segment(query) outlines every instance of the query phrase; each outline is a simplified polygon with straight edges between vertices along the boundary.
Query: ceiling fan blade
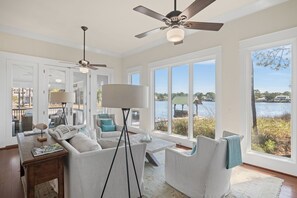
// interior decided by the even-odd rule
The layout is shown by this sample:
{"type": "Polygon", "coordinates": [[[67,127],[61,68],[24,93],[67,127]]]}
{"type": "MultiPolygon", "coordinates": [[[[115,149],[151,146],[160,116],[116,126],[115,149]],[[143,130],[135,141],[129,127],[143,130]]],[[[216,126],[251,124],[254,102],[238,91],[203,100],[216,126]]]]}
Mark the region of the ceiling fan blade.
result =
{"type": "Polygon", "coordinates": [[[87,68],[90,69],[94,70],[98,70],[98,68],[90,65],[88,65],[87,68]]]}
{"type": "Polygon", "coordinates": [[[178,45],[183,43],[183,40],[182,40],[178,42],[174,42],[174,45],[178,45]]]}
{"type": "Polygon", "coordinates": [[[146,15],[161,21],[168,20],[169,20],[168,18],[163,15],[156,12],[152,10],[140,5],[141,6],[138,6],[132,9],[146,15]]]}
{"type": "Polygon", "coordinates": [[[90,64],[87,66],[96,67],[107,67],[107,65],[103,64],[90,64]]]}
{"type": "Polygon", "coordinates": [[[215,23],[205,22],[201,22],[188,21],[182,25],[187,29],[194,29],[203,30],[216,31],[220,30],[223,25],[223,23],[215,23]]]}
{"type": "Polygon", "coordinates": [[[135,35],[135,37],[140,38],[142,38],[150,34],[156,33],[167,28],[168,28],[168,26],[164,26],[162,27],[156,28],[142,33],[137,35],[135,35]]]}
{"type": "Polygon", "coordinates": [[[195,0],[192,4],[185,9],[179,16],[179,17],[184,18],[185,15],[186,19],[189,19],[205,8],[209,5],[215,1],[216,0],[195,0]]]}

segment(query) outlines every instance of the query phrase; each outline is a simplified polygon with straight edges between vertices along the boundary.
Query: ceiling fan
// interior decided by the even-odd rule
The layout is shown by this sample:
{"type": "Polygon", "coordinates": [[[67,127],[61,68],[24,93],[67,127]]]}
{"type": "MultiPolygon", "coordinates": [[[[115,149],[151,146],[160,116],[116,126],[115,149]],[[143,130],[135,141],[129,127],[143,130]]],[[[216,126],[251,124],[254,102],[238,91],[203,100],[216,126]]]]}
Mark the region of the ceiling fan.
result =
{"type": "Polygon", "coordinates": [[[198,22],[194,21],[187,21],[192,17],[202,10],[215,1],[216,0],[196,0],[182,12],[176,9],[176,0],[174,0],[174,10],[170,12],[165,16],[147,8],[143,6],[138,6],[133,9],[134,10],[141,13],[161,21],[164,22],[166,26],[159,27],[142,33],[134,36],[138,38],[142,38],[152,33],[155,33],[165,29],[170,28],[167,33],[167,37],[168,41],[172,42],[176,45],[182,43],[184,38],[184,31],[181,27],[188,29],[203,30],[218,31],[223,25],[223,23],[198,22]]]}
{"type": "Polygon", "coordinates": [[[87,29],[88,31],[88,27],[85,26],[81,26],[81,28],[84,32],[83,43],[83,59],[79,60],[78,65],[79,63],[79,68],[82,73],[86,73],[90,70],[89,69],[95,70],[99,69],[96,67],[106,67],[106,65],[104,64],[92,64],[87,60],[85,58],[85,33],[87,29]]]}

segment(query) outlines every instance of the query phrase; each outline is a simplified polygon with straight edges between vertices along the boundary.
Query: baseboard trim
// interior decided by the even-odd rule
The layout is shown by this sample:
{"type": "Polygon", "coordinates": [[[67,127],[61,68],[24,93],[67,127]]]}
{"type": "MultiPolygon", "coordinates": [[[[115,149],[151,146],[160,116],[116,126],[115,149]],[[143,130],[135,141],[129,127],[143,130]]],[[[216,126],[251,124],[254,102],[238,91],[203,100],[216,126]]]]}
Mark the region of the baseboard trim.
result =
{"type": "Polygon", "coordinates": [[[16,144],[14,145],[9,145],[5,147],[0,148],[0,150],[6,150],[18,148],[18,145],[16,144]]]}

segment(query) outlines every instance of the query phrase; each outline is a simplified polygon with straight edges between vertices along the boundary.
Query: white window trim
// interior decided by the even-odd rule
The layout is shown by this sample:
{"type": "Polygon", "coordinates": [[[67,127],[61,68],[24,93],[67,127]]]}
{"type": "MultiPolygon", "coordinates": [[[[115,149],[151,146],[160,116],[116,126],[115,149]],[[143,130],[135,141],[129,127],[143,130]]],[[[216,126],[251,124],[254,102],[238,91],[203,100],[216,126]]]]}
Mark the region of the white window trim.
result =
{"type": "Polygon", "coordinates": [[[241,129],[245,134],[243,150],[243,158],[244,162],[270,169],[297,176],[296,162],[297,158],[297,153],[296,149],[297,141],[296,123],[297,115],[296,108],[297,110],[297,90],[296,92],[297,84],[297,27],[295,28],[289,29],[253,38],[241,41],[240,44],[241,73],[241,85],[242,89],[241,96],[241,110],[242,114],[241,121],[241,129]],[[248,132],[251,131],[251,111],[249,107],[251,104],[250,98],[251,88],[251,61],[250,56],[252,51],[257,50],[274,47],[287,44],[292,45],[292,79],[291,96],[292,98],[291,103],[292,107],[291,118],[291,159],[259,153],[251,150],[251,134],[248,132]]]}
{"type": "MultiPolygon", "coordinates": [[[[140,78],[140,85],[144,84],[143,83],[142,77],[142,73],[141,72],[143,67],[141,66],[134,66],[136,67],[132,67],[128,69],[127,70],[127,76],[126,74],[127,80],[127,84],[131,84],[132,82],[131,83],[131,78],[133,74],[139,74],[140,78]]],[[[132,109],[130,112],[131,115],[128,118],[128,130],[134,132],[144,132],[141,129],[141,118],[140,116],[139,124],[138,128],[137,126],[132,126],[132,109]]],[[[141,111],[139,111],[139,112],[141,116],[141,111]]]]}
{"type": "MultiPolygon", "coordinates": [[[[221,56],[222,46],[216,47],[198,51],[191,53],[171,58],[155,62],[153,62],[148,65],[150,69],[150,105],[150,131],[154,130],[154,94],[154,81],[155,83],[154,75],[154,71],[157,69],[168,68],[168,98],[171,98],[171,86],[172,88],[171,79],[171,74],[173,66],[179,66],[184,64],[189,65],[189,94],[193,92],[193,74],[191,73],[193,70],[193,65],[198,62],[201,62],[212,59],[215,59],[216,63],[216,89],[215,87],[216,95],[216,125],[215,134],[216,138],[220,138],[222,134],[221,125],[221,118],[222,85],[222,60],[221,56]]],[[[154,135],[165,138],[180,144],[192,147],[192,142],[196,140],[192,138],[187,138],[193,133],[188,131],[188,137],[171,134],[171,120],[169,119],[168,129],[168,133],[157,131],[153,131],[154,135]]],[[[171,108],[168,109],[169,116],[172,115],[171,108]]],[[[171,107],[171,99],[169,102],[169,107],[171,107]]],[[[191,127],[194,123],[189,123],[191,127]]],[[[187,98],[189,101],[192,96],[187,98]]]]}

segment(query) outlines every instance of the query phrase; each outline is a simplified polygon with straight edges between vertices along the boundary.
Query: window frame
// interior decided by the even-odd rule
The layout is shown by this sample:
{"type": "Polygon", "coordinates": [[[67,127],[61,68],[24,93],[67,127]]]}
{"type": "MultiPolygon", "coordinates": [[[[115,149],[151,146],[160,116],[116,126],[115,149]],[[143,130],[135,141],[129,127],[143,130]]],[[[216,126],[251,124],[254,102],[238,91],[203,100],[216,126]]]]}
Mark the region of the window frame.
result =
{"type": "Polygon", "coordinates": [[[244,162],[258,166],[290,174],[297,175],[296,165],[297,165],[297,125],[296,121],[297,119],[297,111],[296,113],[297,105],[297,90],[296,92],[297,84],[297,27],[264,35],[240,41],[241,81],[241,112],[243,112],[241,118],[241,131],[245,133],[245,137],[243,143],[243,158],[244,162]],[[292,47],[291,79],[292,84],[291,87],[291,158],[287,158],[256,152],[251,149],[251,122],[252,118],[251,113],[251,98],[251,84],[252,66],[251,53],[256,50],[258,50],[276,47],[283,45],[291,45],[292,47]]]}

